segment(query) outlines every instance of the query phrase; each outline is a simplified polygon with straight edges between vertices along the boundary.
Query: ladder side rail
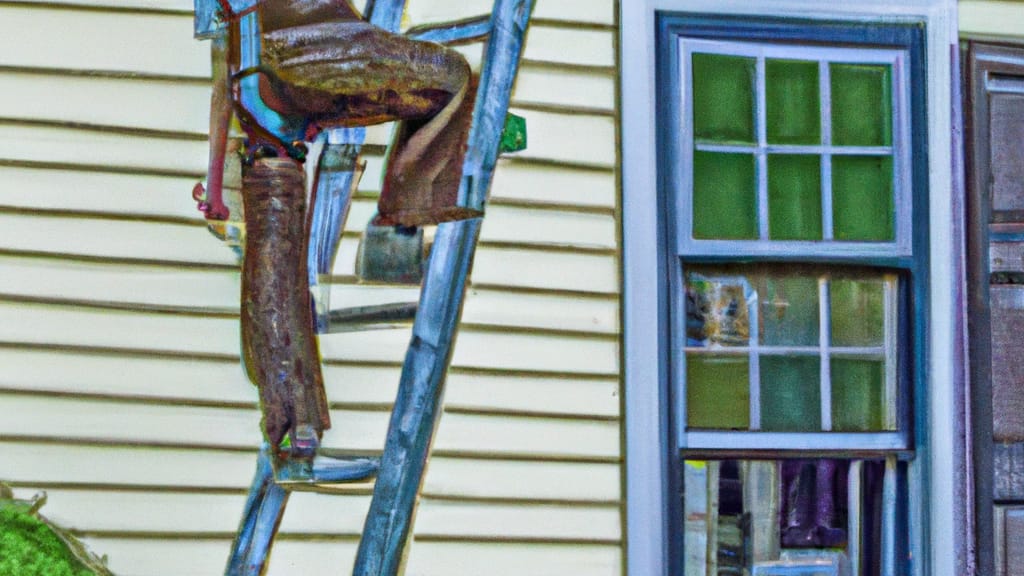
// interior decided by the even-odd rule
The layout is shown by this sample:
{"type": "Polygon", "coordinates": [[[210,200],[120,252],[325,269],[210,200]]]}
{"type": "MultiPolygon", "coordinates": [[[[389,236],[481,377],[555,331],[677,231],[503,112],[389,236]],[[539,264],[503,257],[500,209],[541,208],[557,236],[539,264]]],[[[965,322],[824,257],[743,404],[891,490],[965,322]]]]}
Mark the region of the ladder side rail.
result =
{"type": "MultiPolygon", "coordinates": [[[[397,576],[404,559],[424,471],[439,418],[445,378],[461,313],[465,290],[482,221],[477,218],[439,225],[421,294],[420,305],[404,364],[395,405],[392,412],[379,474],[357,554],[353,576],[397,576]]],[[[459,197],[470,199],[474,206],[483,207],[497,160],[500,138],[508,108],[523,42],[534,0],[496,0],[491,18],[491,33],[476,103],[459,197]]]]}
{"type": "Polygon", "coordinates": [[[330,328],[330,309],[329,286],[320,286],[319,276],[330,274],[341,239],[354,193],[360,176],[359,157],[366,132],[364,127],[331,129],[324,135],[326,140],[318,160],[312,191],[312,209],[307,252],[307,265],[317,333],[327,333],[330,328]]]}
{"type": "Polygon", "coordinates": [[[364,11],[364,18],[369,21],[373,25],[391,32],[397,32],[401,26],[402,20],[407,2],[407,0],[367,0],[364,11]]]}
{"type": "Polygon", "coordinates": [[[316,168],[312,223],[309,242],[310,246],[309,268],[311,284],[315,284],[315,274],[329,274],[335,253],[339,245],[355,185],[355,177],[358,171],[358,160],[367,129],[359,127],[334,129],[327,131],[325,144],[316,168]]]}
{"type": "Polygon", "coordinates": [[[397,576],[411,530],[414,511],[434,432],[439,419],[443,387],[462,304],[463,287],[467,279],[482,219],[474,219],[442,224],[438,227],[411,342],[406,355],[398,393],[391,417],[381,464],[359,546],[353,576],[397,576]]]}
{"type": "Polygon", "coordinates": [[[264,570],[267,556],[284,511],[288,496],[288,492],[274,483],[274,475],[270,455],[270,445],[264,442],[259,452],[256,471],[245,506],[239,528],[235,537],[225,572],[225,576],[259,576],[264,570]]]}
{"type": "Polygon", "coordinates": [[[463,176],[458,195],[458,205],[482,211],[486,202],[498,157],[499,145],[508,112],[512,89],[517,75],[526,31],[534,5],[534,0],[495,0],[491,18],[490,38],[487,44],[476,101],[467,151],[463,167],[463,176]]]}

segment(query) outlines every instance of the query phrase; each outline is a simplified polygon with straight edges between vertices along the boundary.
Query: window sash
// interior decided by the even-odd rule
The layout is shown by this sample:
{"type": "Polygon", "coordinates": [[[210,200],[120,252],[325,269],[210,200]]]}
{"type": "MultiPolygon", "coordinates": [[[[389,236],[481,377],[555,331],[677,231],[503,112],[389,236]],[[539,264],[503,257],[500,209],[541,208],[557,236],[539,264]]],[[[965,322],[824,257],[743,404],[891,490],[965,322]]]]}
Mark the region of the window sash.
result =
{"type": "MultiPolygon", "coordinates": [[[[905,351],[897,348],[897,314],[905,313],[895,284],[887,283],[885,341],[880,350],[832,348],[824,328],[820,330],[822,341],[806,353],[821,357],[821,432],[781,432],[760,430],[760,357],[785,350],[760,346],[752,336],[750,347],[719,352],[749,356],[750,390],[750,430],[687,429],[686,394],[686,357],[688,353],[713,353],[706,349],[685,348],[685,306],[683,300],[685,261],[726,262],[741,258],[782,258],[794,261],[836,261],[873,263],[885,259],[895,261],[912,256],[912,160],[908,52],[902,49],[846,48],[736,41],[720,41],[678,37],[677,42],[680,115],[678,125],[679,152],[676,169],[679,179],[674,195],[676,251],[679,262],[674,292],[675,398],[677,444],[683,454],[712,453],[720,450],[743,452],[786,450],[831,453],[853,451],[877,454],[908,450],[912,445],[906,411],[908,377],[905,351]],[[694,239],[693,171],[695,151],[751,154],[756,160],[757,240],[694,239]],[[752,144],[695,141],[693,115],[692,56],[696,53],[755,58],[754,104],[755,140],[752,144]],[[877,242],[833,240],[831,160],[834,156],[887,156],[892,159],[894,226],[893,241],[877,242]],[[831,64],[880,64],[890,66],[892,125],[891,146],[841,146],[832,143],[831,64]],[[822,240],[769,240],[768,154],[801,154],[821,157],[822,240]],[[766,59],[793,60],[818,63],[821,143],[817,144],[768,144],[766,59]],[[854,432],[832,432],[830,358],[847,352],[885,356],[884,431],[854,432]]],[[[828,288],[826,279],[819,300],[826,309],[828,288]]],[[[828,311],[819,315],[823,325],[829,321],[828,311]]]]}
{"type": "MultiPolygon", "coordinates": [[[[760,299],[765,296],[758,293],[752,311],[748,301],[749,340],[746,346],[687,346],[685,289],[687,272],[681,264],[676,301],[674,380],[677,392],[674,396],[678,448],[687,455],[695,450],[708,455],[715,450],[757,451],[786,450],[811,450],[820,453],[832,453],[850,450],[875,453],[906,450],[912,445],[908,417],[908,393],[904,388],[909,382],[906,350],[900,350],[901,318],[907,314],[900,295],[902,279],[881,269],[876,276],[862,276],[862,280],[879,280],[882,284],[883,320],[881,345],[845,346],[832,344],[832,317],[831,284],[833,280],[828,265],[817,265],[818,301],[818,342],[814,345],[765,345],[759,341],[760,299]],[[687,398],[687,361],[694,355],[741,358],[748,360],[749,430],[733,430],[706,428],[689,429],[687,398]],[[761,392],[760,361],[767,356],[799,356],[820,359],[819,400],[821,427],[820,431],[761,431],[761,392]],[[884,359],[882,406],[882,429],[867,431],[833,431],[832,412],[833,388],[831,362],[837,358],[884,359]]],[[[711,273],[705,279],[734,282],[736,277],[711,273]]],[[[839,279],[859,278],[842,274],[839,279]]]]}
{"type": "Polygon", "coordinates": [[[677,41],[680,55],[678,69],[681,92],[680,136],[679,191],[675,196],[677,220],[676,253],[686,256],[697,256],[878,257],[899,257],[912,255],[912,226],[910,120],[908,112],[910,105],[909,75],[906,50],[869,48],[844,48],[706,40],[681,37],[677,41]],[[755,99],[756,141],[753,145],[695,142],[692,118],[693,90],[691,79],[692,56],[693,52],[756,58],[755,99]],[[693,167],[695,150],[713,152],[739,152],[753,155],[756,160],[756,184],[758,240],[699,239],[693,238],[693,167]],[[832,156],[891,156],[893,165],[894,240],[885,242],[837,241],[832,238],[832,156]],[[831,143],[831,86],[829,64],[882,64],[891,66],[892,146],[838,146],[831,143]],[[821,158],[822,240],[768,240],[768,155],[774,153],[815,155],[821,158]],[[767,144],[765,61],[769,58],[818,62],[822,144],[816,145],[767,144]]]}

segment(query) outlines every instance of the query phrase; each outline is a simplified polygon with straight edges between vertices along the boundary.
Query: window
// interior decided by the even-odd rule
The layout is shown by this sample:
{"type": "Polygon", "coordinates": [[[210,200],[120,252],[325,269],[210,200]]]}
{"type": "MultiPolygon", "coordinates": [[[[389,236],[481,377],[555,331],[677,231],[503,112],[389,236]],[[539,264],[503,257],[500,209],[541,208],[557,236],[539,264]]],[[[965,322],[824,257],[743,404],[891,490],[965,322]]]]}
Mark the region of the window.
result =
{"type": "Polygon", "coordinates": [[[668,205],[666,228],[673,241],[669,253],[669,313],[673,347],[669,352],[683,492],[684,562],[688,574],[848,573],[850,563],[859,575],[893,574],[902,536],[894,520],[905,512],[896,500],[898,456],[911,453],[909,413],[913,339],[905,337],[922,321],[909,313],[919,246],[912,242],[915,225],[925,225],[914,214],[912,139],[909,110],[912,88],[907,64],[913,46],[825,45],[796,37],[783,41],[733,34],[727,27],[715,38],[673,31],[670,23],[658,40],[672,48],[670,91],[662,93],[665,116],[680,118],[679,126],[662,134],[675,156],[663,160],[671,169],[663,193],[668,205]]]}
{"type": "Polygon", "coordinates": [[[889,4],[782,1],[716,3],[699,0],[640,0],[623,8],[623,201],[628,539],[630,574],[962,574],[955,533],[962,510],[954,497],[956,422],[958,331],[955,322],[957,246],[950,138],[950,19],[956,4],[942,0],[908,0],[889,4]]]}
{"type": "Polygon", "coordinates": [[[867,266],[880,257],[913,262],[909,93],[906,49],[858,48],[698,39],[683,36],[664,39],[677,45],[677,92],[669,98],[679,105],[678,145],[680,169],[666,193],[678,209],[669,229],[674,231],[682,287],[674,291],[677,398],[681,448],[732,449],[907,449],[906,389],[908,382],[896,342],[907,314],[897,314],[907,278],[900,267],[867,266]],[[780,263],[771,259],[781,257],[798,263],[780,263]],[[843,266],[828,261],[842,255],[843,266]],[[738,258],[759,263],[734,263],[738,258]]]}

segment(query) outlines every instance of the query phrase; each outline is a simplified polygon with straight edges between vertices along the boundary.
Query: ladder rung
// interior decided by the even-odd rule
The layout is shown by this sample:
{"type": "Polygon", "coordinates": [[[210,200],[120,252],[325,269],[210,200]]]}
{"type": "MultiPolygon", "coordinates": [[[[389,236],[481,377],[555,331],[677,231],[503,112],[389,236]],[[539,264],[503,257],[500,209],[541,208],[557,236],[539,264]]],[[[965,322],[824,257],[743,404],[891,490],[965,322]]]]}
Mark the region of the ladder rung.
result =
{"type": "Polygon", "coordinates": [[[279,459],[275,468],[275,483],[283,486],[307,484],[334,484],[363,482],[376,478],[381,460],[377,457],[355,456],[346,456],[332,453],[321,448],[313,459],[279,459]]]}
{"type": "Polygon", "coordinates": [[[490,33],[490,15],[484,15],[453,22],[417,26],[407,30],[406,35],[415,40],[426,41],[449,45],[468,43],[485,39],[490,33]]]}
{"type": "Polygon", "coordinates": [[[406,322],[414,320],[418,307],[418,302],[401,302],[339,309],[330,311],[327,333],[345,332],[366,329],[376,325],[400,322],[406,322]]]}

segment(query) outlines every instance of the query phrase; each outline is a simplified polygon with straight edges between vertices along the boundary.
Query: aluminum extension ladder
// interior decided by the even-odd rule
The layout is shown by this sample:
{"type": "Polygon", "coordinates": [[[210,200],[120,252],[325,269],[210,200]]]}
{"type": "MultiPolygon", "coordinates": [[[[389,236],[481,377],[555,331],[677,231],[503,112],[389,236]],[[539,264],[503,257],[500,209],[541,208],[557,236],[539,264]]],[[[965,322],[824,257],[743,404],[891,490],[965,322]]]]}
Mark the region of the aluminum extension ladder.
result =
{"type": "MultiPolygon", "coordinates": [[[[319,485],[375,480],[372,499],[360,541],[353,576],[395,576],[401,571],[423,475],[440,414],[443,387],[463,302],[465,288],[482,221],[478,218],[439,224],[425,271],[418,305],[400,304],[328,311],[321,301],[315,303],[318,333],[326,333],[339,323],[351,325],[415,318],[382,456],[373,458],[345,455],[320,447],[312,460],[281,461],[265,442],[259,453],[257,467],[225,573],[231,576],[257,576],[264,573],[271,547],[292,487],[315,492],[319,485]]],[[[457,204],[482,211],[490,188],[533,0],[495,0],[490,16],[415,28],[406,32],[409,37],[447,45],[487,40],[461,180],[457,204]]],[[[351,199],[359,153],[366,133],[364,128],[330,130],[319,163],[310,237],[308,270],[315,301],[319,274],[329,274],[351,199]]],[[[261,102],[253,75],[250,86],[242,79],[241,103],[266,127],[278,128],[280,137],[287,134],[288,119],[280,117],[261,102]]],[[[373,25],[397,32],[405,9],[405,0],[367,0],[365,16],[373,25]]],[[[218,0],[196,0],[196,36],[214,38],[214,50],[223,49],[226,38],[214,35],[218,0]]],[[[253,13],[242,18],[242,69],[258,62],[259,48],[253,13]]]]}

